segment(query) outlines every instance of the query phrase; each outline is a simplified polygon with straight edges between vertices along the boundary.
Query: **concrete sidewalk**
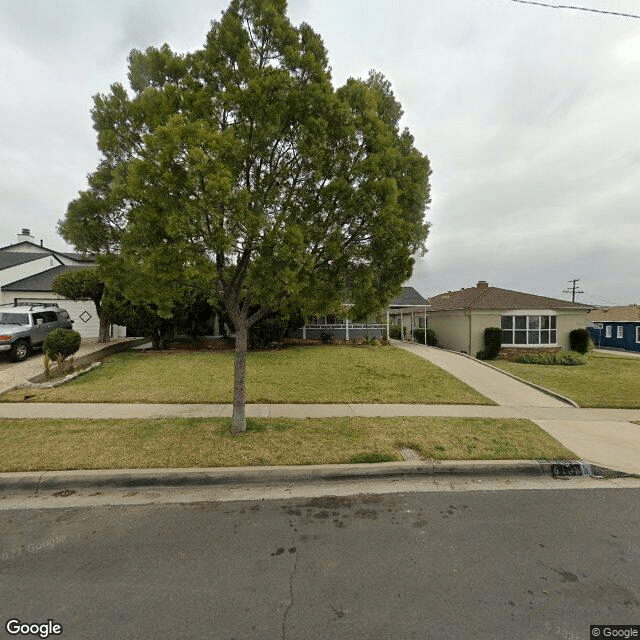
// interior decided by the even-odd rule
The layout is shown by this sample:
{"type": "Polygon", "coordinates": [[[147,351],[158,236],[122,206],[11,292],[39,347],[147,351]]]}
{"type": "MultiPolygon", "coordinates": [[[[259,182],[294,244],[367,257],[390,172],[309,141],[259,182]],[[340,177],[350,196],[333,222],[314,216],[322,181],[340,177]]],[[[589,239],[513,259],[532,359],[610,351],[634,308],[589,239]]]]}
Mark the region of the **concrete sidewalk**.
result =
{"type": "Polygon", "coordinates": [[[486,397],[500,405],[513,406],[542,407],[557,407],[576,406],[573,402],[563,399],[557,394],[545,393],[534,387],[519,381],[500,371],[477,360],[455,352],[419,344],[396,341],[392,341],[393,345],[427,360],[461,380],[486,397]]]}

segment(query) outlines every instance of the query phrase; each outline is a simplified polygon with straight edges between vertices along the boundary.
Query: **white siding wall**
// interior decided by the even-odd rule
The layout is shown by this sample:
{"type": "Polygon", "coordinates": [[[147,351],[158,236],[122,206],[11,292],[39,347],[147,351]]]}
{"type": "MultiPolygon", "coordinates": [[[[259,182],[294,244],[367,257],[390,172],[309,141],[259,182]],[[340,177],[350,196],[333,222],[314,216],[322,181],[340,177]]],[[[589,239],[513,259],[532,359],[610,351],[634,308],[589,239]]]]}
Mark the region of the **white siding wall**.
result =
{"type": "Polygon", "coordinates": [[[43,272],[55,267],[60,266],[60,262],[52,256],[46,254],[43,258],[4,269],[0,270],[0,286],[2,286],[43,272]]]}

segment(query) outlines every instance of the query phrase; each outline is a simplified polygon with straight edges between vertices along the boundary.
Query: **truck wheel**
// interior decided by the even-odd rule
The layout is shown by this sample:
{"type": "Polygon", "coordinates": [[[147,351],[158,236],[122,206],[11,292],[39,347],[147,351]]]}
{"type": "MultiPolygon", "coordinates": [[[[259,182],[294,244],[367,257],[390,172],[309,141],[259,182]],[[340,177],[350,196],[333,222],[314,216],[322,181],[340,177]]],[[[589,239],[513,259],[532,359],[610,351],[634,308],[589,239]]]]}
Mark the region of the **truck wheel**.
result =
{"type": "Polygon", "coordinates": [[[30,350],[29,345],[26,341],[22,340],[17,340],[14,344],[11,349],[9,355],[11,360],[15,362],[20,362],[24,361],[28,357],[30,350]]]}

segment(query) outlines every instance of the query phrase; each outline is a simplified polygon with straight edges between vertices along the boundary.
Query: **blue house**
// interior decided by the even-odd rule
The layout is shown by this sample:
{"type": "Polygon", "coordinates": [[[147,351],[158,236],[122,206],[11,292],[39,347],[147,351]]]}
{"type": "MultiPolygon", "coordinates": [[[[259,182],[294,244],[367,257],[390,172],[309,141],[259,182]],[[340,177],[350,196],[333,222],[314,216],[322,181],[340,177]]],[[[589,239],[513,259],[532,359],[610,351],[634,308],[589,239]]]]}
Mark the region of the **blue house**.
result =
{"type": "Polygon", "coordinates": [[[593,309],[587,316],[588,322],[587,326],[596,347],[620,349],[640,352],[640,307],[635,305],[593,309]]]}

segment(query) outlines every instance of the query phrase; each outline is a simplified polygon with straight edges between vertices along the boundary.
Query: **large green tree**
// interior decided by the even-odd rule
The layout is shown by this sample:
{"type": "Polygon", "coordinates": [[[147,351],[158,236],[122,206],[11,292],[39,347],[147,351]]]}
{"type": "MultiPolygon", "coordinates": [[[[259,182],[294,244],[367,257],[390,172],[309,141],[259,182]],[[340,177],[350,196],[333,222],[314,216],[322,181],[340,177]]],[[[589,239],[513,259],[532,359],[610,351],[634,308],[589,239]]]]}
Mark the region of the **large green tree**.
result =
{"type": "Polygon", "coordinates": [[[344,86],[334,89],[322,40],[306,23],[294,28],[286,16],[286,0],[233,0],[219,20],[213,22],[203,49],[180,56],[166,45],[129,54],[130,91],[115,83],[108,94],[96,96],[92,114],[102,158],[85,191],[71,203],[58,231],[80,250],[95,251],[106,278],[119,281],[130,299],[150,298],[160,307],[170,304],[173,287],[192,287],[223,303],[236,329],[236,355],[232,431],[245,430],[245,377],[247,330],[269,311],[286,315],[291,308],[320,310],[348,301],[355,317],[382,308],[412,273],[415,252],[423,251],[429,227],[423,216],[429,200],[429,160],[414,147],[412,135],[398,125],[403,112],[384,76],[373,71],[366,80],[349,79],[344,86]]]}

